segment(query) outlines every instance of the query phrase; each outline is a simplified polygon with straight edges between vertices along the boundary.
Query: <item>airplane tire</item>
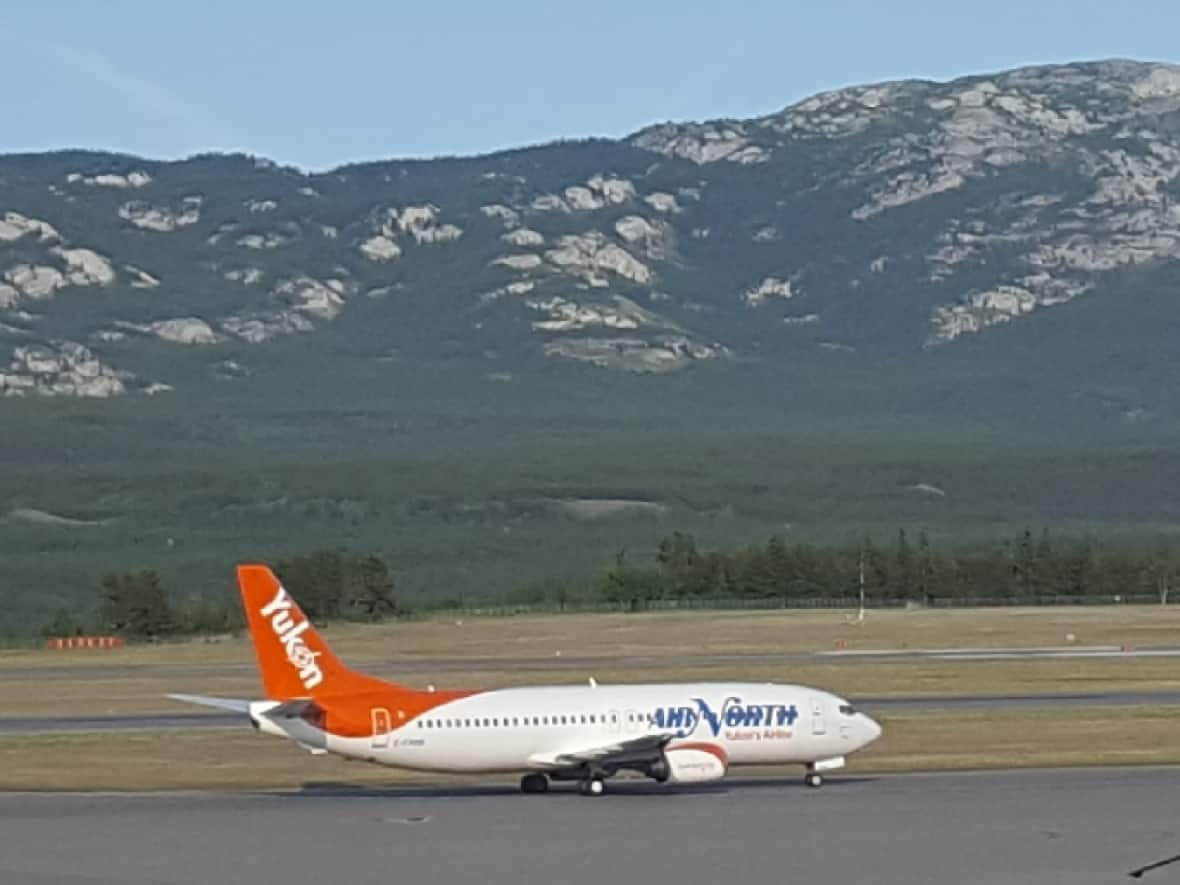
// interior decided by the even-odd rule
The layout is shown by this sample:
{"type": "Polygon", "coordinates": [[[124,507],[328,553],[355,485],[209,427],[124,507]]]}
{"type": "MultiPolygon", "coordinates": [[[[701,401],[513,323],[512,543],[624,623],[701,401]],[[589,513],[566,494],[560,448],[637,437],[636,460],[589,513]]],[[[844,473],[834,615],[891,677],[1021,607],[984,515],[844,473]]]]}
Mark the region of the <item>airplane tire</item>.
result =
{"type": "Polygon", "coordinates": [[[805,775],[804,781],[806,785],[811,788],[817,788],[821,787],[823,783],[823,779],[821,775],[815,772],[810,772],[805,775]]]}
{"type": "Polygon", "coordinates": [[[601,778],[593,777],[580,782],[579,787],[579,792],[585,796],[601,796],[605,791],[605,781],[601,778]]]}
{"type": "Polygon", "coordinates": [[[539,794],[547,792],[549,783],[547,777],[543,774],[537,773],[533,773],[524,776],[521,780],[520,786],[522,793],[529,794],[539,794]]]}

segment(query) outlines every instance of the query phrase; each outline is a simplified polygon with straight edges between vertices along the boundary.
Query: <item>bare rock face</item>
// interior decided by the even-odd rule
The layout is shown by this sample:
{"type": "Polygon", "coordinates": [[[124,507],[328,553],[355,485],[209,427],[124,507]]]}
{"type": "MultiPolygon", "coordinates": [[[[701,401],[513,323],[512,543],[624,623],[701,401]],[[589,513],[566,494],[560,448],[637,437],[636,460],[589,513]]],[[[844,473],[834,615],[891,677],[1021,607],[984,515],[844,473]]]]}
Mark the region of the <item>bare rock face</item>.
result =
{"type": "Polygon", "coordinates": [[[131,201],[123,204],[118,211],[119,217],[140,229],[161,232],[171,232],[195,224],[199,221],[203,199],[199,196],[185,197],[177,207],[156,206],[140,201],[131,201]]]}
{"type": "Polygon", "coordinates": [[[743,294],[743,298],[748,305],[756,307],[763,304],[768,300],[772,298],[787,300],[795,297],[796,293],[792,281],[773,277],[767,277],[757,285],[746,290],[743,294]]]}
{"type": "Polygon", "coordinates": [[[677,213],[681,211],[681,207],[677,201],[675,195],[662,192],[654,192],[644,197],[644,201],[653,209],[658,212],[665,213],[677,213]]]}
{"type": "Polygon", "coordinates": [[[59,341],[43,345],[20,346],[15,349],[7,372],[0,373],[0,395],[12,397],[56,397],[107,398],[127,393],[125,382],[132,378],[128,373],[118,372],[103,363],[86,347],[75,342],[59,341]]]}
{"type": "Polygon", "coordinates": [[[221,321],[221,328],[227,333],[252,344],[259,344],[276,337],[302,333],[308,333],[314,331],[314,325],[301,314],[290,311],[271,311],[248,316],[231,316],[221,321]]]}
{"type": "Polygon", "coordinates": [[[518,228],[503,235],[501,239],[517,247],[535,247],[544,245],[544,237],[536,231],[526,228],[518,228]]]}
{"type": "Polygon", "coordinates": [[[649,268],[620,247],[608,241],[601,232],[593,231],[587,234],[562,236],[559,240],[556,247],[547,251],[544,256],[552,264],[569,273],[582,276],[593,275],[595,271],[608,271],[633,282],[641,284],[650,283],[654,276],[649,268]]]}
{"type": "Polygon", "coordinates": [[[109,260],[90,249],[78,248],[73,249],[55,248],[52,253],[63,259],[68,268],[66,280],[70,285],[83,286],[97,285],[106,286],[114,282],[116,274],[109,260]]]}
{"type": "Polygon", "coordinates": [[[510,228],[518,224],[520,217],[519,212],[507,206],[500,204],[488,204],[480,207],[481,212],[485,217],[498,219],[502,221],[506,227],[510,228]]]}
{"type": "Polygon", "coordinates": [[[543,264],[541,257],[537,255],[529,253],[523,253],[498,257],[491,263],[517,270],[530,270],[538,268],[543,264]]]}
{"type": "Polygon", "coordinates": [[[7,242],[13,242],[27,236],[34,236],[41,242],[57,241],[61,239],[60,235],[55,228],[46,222],[35,218],[29,218],[17,212],[6,212],[0,220],[0,241],[7,242]]]}
{"type": "Polygon", "coordinates": [[[276,298],[291,306],[291,309],[320,320],[329,321],[335,319],[343,308],[345,301],[344,296],[348,287],[339,280],[322,281],[305,276],[280,282],[274,289],[273,294],[276,298]]]}
{"type": "Polygon", "coordinates": [[[163,341],[185,345],[209,345],[219,343],[223,337],[218,335],[206,321],[197,317],[184,317],[143,324],[122,323],[125,328],[151,335],[163,341]]]}
{"type": "Polygon", "coordinates": [[[57,291],[66,285],[66,276],[56,268],[48,266],[21,264],[11,268],[4,274],[5,280],[25,297],[36,300],[51,298],[57,291]]]}
{"type": "Polygon", "coordinates": [[[637,338],[569,338],[547,343],[544,350],[547,355],[583,362],[603,368],[632,372],[660,374],[677,371],[686,367],[694,361],[717,359],[725,355],[723,349],[694,343],[683,337],[667,336],[653,341],[637,338]]]}
{"type": "Polygon", "coordinates": [[[367,258],[373,261],[386,262],[400,257],[402,253],[401,247],[391,238],[381,235],[377,235],[362,242],[359,248],[361,253],[367,258]]]}
{"type": "Polygon", "coordinates": [[[636,146],[672,157],[679,157],[702,165],[723,161],[733,162],[745,165],[763,163],[769,159],[769,152],[760,146],[751,143],[743,126],[722,126],[711,124],[690,124],[686,125],[668,124],[643,131],[632,140],[636,146]]]}
{"type": "Polygon", "coordinates": [[[80,173],[70,173],[67,177],[67,183],[81,183],[90,187],[100,187],[122,189],[132,189],[141,188],[151,184],[153,178],[145,171],[133,171],[125,175],[114,173],[105,173],[92,176],[86,176],[80,173]]]}

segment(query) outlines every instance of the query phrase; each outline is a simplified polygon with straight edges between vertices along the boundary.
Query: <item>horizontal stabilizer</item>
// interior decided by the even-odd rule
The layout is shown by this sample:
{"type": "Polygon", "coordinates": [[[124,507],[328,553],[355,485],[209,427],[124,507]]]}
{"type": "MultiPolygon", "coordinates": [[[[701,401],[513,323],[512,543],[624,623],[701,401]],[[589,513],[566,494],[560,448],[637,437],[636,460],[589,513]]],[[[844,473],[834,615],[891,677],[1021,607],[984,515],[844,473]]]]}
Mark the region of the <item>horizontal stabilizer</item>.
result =
{"type": "Polygon", "coordinates": [[[167,698],[187,703],[219,709],[249,715],[251,701],[242,699],[212,697],[208,696],[184,694],[168,694],[167,698]]]}
{"type": "Polygon", "coordinates": [[[314,701],[307,698],[277,702],[258,702],[252,705],[251,712],[257,715],[264,715],[272,719],[290,719],[301,718],[311,711],[319,709],[314,701]]]}

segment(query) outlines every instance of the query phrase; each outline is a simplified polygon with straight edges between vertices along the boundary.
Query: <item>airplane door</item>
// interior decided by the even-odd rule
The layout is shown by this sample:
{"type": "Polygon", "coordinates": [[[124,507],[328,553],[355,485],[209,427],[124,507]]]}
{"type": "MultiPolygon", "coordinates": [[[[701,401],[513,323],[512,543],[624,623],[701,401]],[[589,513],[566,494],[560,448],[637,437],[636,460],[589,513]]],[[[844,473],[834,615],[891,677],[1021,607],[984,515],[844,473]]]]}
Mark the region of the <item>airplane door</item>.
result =
{"type": "Polygon", "coordinates": [[[612,710],[608,712],[609,718],[609,731],[616,734],[620,729],[620,723],[621,717],[619,711],[615,710],[612,710]]]}
{"type": "Polygon", "coordinates": [[[822,736],[826,734],[826,726],[824,704],[823,699],[819,697],[812,697],[810,701],[812,725],[812,735],[822,736]]]}
{"type": "Polygon", "coordinates": [[[375,749],[382,749],[389,746],[390,734],[392,729],[390,713],[388,709],[382,708],[371,708],[372,735],[371,747],[375,749]]]}
{"type": "Polygon", "coordinates": [[[628,709],[626,713],[626,719],[625,728],[628,733],[634,733],[641,730],[641,724],[640,714],[633,710],[628,709]]]}

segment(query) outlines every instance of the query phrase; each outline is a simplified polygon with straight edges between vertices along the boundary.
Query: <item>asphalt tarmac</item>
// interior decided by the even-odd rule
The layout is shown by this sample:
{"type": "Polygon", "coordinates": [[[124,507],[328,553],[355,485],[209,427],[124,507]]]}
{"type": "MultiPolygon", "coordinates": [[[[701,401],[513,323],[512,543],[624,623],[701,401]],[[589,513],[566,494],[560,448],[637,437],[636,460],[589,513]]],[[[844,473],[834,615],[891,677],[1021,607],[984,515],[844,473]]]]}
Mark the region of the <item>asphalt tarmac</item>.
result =
{"type": "Polygon", "coordinates": [[[541,796],[523,796],[509,788],[369,789],[324,785],[293,793],[71,794],[0,794],[0,882],[18,885],[182,885],[249,882],[258,885],[336,882],[358,885],[429,882],[593,885],[634,882],[704,885],[791,882],[992,885],[1116,883],[1139,871],[1143,882],[1180,882],[1180,819],[1176,813],[1180,768],[1145,768],[832,778],[821,790],[808,790],[796,780],[724,781],[691,789],[612,781],[607,796],[586,799],[566,788],[541,796]]]}

